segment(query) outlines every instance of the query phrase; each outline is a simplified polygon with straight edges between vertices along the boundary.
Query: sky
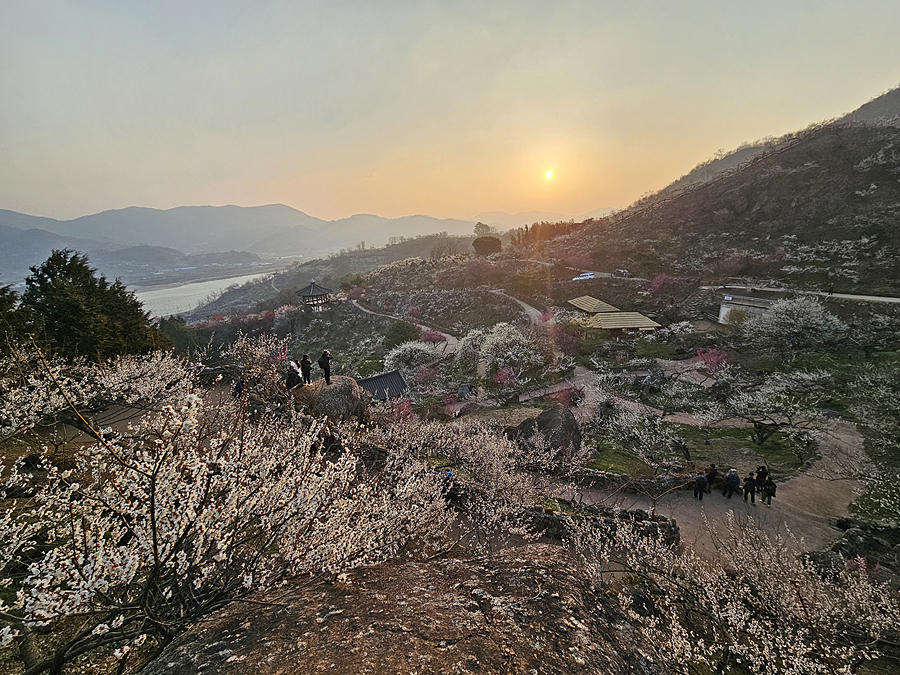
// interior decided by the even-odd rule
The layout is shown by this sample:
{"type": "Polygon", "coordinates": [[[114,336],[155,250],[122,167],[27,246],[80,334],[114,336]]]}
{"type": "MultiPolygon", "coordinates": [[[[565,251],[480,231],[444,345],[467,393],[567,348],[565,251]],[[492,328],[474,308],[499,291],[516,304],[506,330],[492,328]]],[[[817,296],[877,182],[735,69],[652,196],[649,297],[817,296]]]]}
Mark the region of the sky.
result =
{"type": "Polygon", "coordinates": [[[63,219],[124,207],[283,203],[325,220],[363,213],[469,218],[484,211],[546,211],[576,216],[603,207],[622,207],[678,178],[712,155],[764,137],[778,136],[850,111],[900,83],[900,51],[897,47],[898,1],[668,0],[509,1],[479,0],[246,1],[216,0],[0,0],[0,208],[63,219]]]}

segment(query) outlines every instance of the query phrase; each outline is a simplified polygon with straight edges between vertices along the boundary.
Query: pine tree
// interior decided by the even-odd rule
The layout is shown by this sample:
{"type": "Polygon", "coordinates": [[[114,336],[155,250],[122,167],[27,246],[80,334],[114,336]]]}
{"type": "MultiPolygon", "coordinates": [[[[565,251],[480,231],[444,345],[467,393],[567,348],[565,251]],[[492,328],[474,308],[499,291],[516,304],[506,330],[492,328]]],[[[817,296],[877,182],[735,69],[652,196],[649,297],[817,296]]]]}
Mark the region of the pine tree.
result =
{"type": "Polygon", "coordinates": [[[32,313],[32,325],[37,339],[52,351],[64,356],[84,356],[94,360],[100,360],[123,354],[143,353],[159,345],[160,340],[157,332],[150,325],[141,303],[119,280],[111,283],[89,265],[87,257],[70,250],[54,250],[49,258],[39,266],[30,268],[31,274],[27,279],[20,310],[32,313]]]}

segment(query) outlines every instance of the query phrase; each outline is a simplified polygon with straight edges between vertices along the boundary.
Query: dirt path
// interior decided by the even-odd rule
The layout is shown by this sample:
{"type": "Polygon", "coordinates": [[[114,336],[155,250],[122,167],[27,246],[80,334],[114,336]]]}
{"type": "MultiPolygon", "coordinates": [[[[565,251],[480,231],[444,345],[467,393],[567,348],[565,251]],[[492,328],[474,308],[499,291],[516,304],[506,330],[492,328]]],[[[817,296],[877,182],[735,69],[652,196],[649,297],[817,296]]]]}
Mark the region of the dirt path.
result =
{"type": "Polygon", "coordinates": [[[491,292],[508,298],[519,304],[528,317],[532,324],[538,324],[543,322],[543,317],[541,312],[532,306],[514,297],[509,295],[503,291],[498,289],[492,289],[491,292]]]}
{"type": "MultiPolygon", "coordinates": [[[[435,330],[424,325],[420,324],[421,328],[439,333],[445,338],[445,343],[444,353],[454,353],[458,345],[459,340],[454,336],[444,332],[435,330]]],[[[375,312],[363,306],[356,300],[350,300],[351,304],[358,309],[367,314],[386,318],[397,321],[404,321],[404,318],[382,313],[375,312]]]]}
{"type": "MultiPolygon", "coordinates": [[[[723,530],[727,511],[733,511],[739,520],[752,518],[771,535],[788,531],[800,540],[797,545],[805,551],[827,547],[840,536],[840,531],[828,524],[829,518],[848,516],[848,508],[862,486],[861,481],[831,477],[817,470],[819,466],[831,464],[838,458],[862,451],[862,435],[849,423],[839,422],[821,442],[821,457],[811,470],[778,484],[778,490],[770,508],[758,499],[756,504],[746,503],[738,494],[727,500],[720,491],[714,490],[701,501],[693,499],[692,490],[679,490],[663,497],[656,504],[656,512],[675,519],[681,531],[682,540],[704,555],[711,556],[716,553],[716,544],[709,528],[723,530]]],[[[640,508],[648,511],[655,505],[648,496],[622,494],[598,490],[585,490],[580,498],[586,503],[616,504],[624,508],[640,508]]]]}

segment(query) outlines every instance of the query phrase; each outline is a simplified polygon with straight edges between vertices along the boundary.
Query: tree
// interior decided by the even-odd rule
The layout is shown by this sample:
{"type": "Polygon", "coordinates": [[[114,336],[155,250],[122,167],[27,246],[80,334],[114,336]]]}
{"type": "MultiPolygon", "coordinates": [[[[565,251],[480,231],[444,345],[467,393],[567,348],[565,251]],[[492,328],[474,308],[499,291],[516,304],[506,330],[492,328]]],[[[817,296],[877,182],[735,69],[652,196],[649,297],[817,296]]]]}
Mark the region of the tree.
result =
{"type": "Polygon", "coordinates": [[[741,326],[743,335],[750,345],[756,349],[773,352],[791,358],[796,352],[831,348],[840,344],[848,327],[835,316],[826,311],[823,305],[816,300],[808,297],[801,297],[796,299],[782,300],[774,303],[766,313],[746,319],[741,326]]]}
{"type": "Polygon", "coordinates": [[[8,286],[0,286],[0,355],[8,355],[16,344],[25,339],[30,323],[30,313],[28,309],[20,306],[18,294],[8,286]]]}
{"type": "Polygon", "coordinates": [[[478,237],[483,237],[492,233],[492,228],[489,226],[479,221],[475,224],[474,229],[474,234],[478,237]]]}
{"type": "Polygon", "coordinates": [[[418,326],[410,321],[400,320],[402,321],[395,321],[390,325],[385,333],[384,344],[386,348],[391,349],[404,343],[419,340],[421,332],[418,326]]]}
{"type": "Polygon", "coordinates": [[[32,312],[34,331],[41,342],[54,352],[67,357],[85,356],[94,360],[101,360],[123,354],[143,353],[162,345],[161,336],[151,325],[140,301],[118,279],[111,283],[89,266],[87,257],[69,250],[54,250],[49,258],[39,266],[30,268],[31,274],[26,280],[26,289],[22,297],[21,309],[32,312]]]}
{"type": "Polygon", "coordinates": [[[477,254],[481,256],[486,256],[500,252],[502,247],[500,239],[494,236],[483,236],[475,239],[472,244],[477,254]]]}

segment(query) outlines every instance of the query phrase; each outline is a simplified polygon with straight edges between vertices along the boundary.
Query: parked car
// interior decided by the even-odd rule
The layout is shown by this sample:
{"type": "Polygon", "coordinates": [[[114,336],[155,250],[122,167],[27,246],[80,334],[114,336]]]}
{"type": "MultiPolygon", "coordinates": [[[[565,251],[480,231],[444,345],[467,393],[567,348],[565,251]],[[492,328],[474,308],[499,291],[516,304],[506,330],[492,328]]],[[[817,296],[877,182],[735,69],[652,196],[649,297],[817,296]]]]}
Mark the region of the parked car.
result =
{"type": "Polygon", "coordinates": [[[628,270],[623,268],[615,269],[614,275],[615,277],[629,278],[635,276],[628,270]]]}
{"type": "Polygon", "coordinates": [[[592,272],[585,272],[573,278],[572,281],[576,281],[594,279],[596,275],[592,272]]]}

